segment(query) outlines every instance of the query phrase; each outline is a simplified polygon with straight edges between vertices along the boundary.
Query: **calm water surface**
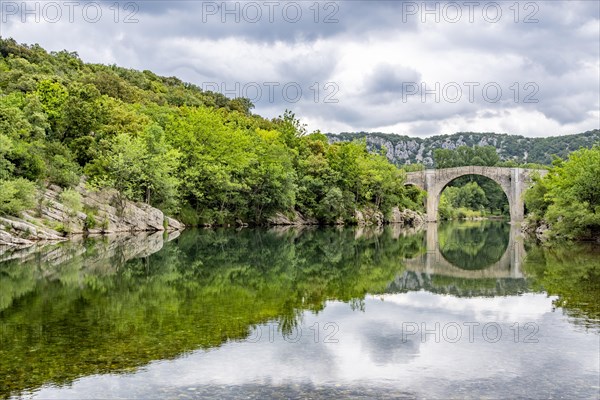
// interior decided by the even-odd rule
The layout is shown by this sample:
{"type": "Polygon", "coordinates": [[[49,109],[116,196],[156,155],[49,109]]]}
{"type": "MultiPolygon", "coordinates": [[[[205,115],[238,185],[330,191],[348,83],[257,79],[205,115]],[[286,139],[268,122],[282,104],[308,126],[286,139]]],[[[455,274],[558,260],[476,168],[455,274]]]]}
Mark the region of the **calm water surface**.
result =
{"type": "Polygon", "coordinates": [[[0,398],[69,399],[127,398],[151,399],[224,398],[382,398],[431,399],[465,398],[600,399],[600,249],[585,244],[541,247],[523,241],[513,227],[503,222],[467,222],[435,225],[419,231],[404,231],[398,228],[366,229],[189,230],[174,239],[155,234],[89,240],[0,254],[0,398]]]}

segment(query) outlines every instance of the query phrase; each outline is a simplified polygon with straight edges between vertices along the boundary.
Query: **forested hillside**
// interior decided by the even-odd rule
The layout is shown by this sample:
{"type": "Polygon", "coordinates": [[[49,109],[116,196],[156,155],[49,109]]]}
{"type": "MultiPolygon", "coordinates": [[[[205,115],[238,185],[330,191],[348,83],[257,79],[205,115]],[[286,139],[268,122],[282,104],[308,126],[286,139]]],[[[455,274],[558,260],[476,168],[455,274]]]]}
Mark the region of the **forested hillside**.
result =
{"type": "Polygon", "coordinates": [[[450,135],[442,135],[425,138],[418,138],[393,134],[359,132],[355,133],[327,134],[330,142],[347,141],[365,138],[369,149],[378,152],[385,146],[388,159],[396,165],[422,163],[430,167],[434,165],[434,150],[438,148],[453,149],[463,146],[492,146],[496,148],[501,161],[513,161],[518,164],[529,163],[550,165],[554,155],[564,159],[572,152],[582,147],[589,148],[600,141],[600,129],[577,134],[539,138],[533,138],[516,135],[489,133],[461,132],[450,135]]]}
{"type": "Polygon", "coordinates": [[[321,223],[352,221],[356,209],[368,207],[387,213],[395,206],[414,208],[420,207],[419,194],[403,186],[404,173],[381,156],[370,153],[362,143],[328,143],[327,137],[319,133],[309,134],[291,111],[271,121],[252,114],[253,105],[245,99],[229,99],[220,94],[203,91],[198,87],[173,77],[160,77],[149,71],[139,71],[112,66],[84,63],[77,54],[66,51],[48,53],[38,45],[21,45],[10,39],[0,39],[0,214],[16,215],[40,201],[39,191],[49,184],[69,188],[79,184],[84,175],[89,188],[116,187],[122,198],[114,199],[116,208],[122,199],[148,203],[189,224],[264,223],[275,213],[294,215],[298,212],[321,223]]]}

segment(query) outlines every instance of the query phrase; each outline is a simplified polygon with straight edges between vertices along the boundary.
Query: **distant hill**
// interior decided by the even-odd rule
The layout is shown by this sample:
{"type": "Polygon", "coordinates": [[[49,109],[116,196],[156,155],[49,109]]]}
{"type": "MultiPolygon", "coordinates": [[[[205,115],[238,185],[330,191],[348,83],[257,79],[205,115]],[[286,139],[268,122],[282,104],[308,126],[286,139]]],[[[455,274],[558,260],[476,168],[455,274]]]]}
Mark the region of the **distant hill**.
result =
{"type": "Polygon", "coordinates": [[[396,165],[422,163],[428,166],[433,166],[433,150],[437,148],[445,148],[452,149],[462,146],[483,146],[490,145],[495,147],[502,161],[513,160],[519,163],[529,163],[550,164],[554,155],[564,158],[571,152],[582,147],[591,147],[596,143],[600,143],[600,130],[596,129],[583,133],[543,138],[533,138],[516,135],[489,133],[461,132],[450,135],[442,135],[425,138],[420,138],[394,134],[358,132],[354,133],[326,134],[331,142],[348,141],[365,138],[370,151],[380,151],[384,146],[387,151],[387,158],[396,165]]]}

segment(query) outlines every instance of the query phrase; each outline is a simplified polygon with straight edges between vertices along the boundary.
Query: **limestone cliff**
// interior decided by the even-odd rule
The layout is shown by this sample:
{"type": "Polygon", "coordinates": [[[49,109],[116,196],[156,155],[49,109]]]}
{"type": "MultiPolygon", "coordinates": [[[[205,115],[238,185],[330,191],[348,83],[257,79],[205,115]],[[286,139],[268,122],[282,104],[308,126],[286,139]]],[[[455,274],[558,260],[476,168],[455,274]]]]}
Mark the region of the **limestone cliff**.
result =
{"type": "Polygon", "coordinates": [[[500,159],[504,161],[511,160],[521,163],[526,162],[544,164],[550,164],[554,155],[564,158],[571,152],[582,147],[591,147],[600,140],[600,129],[571,135],[554,136],[542,138],[534,138],[515,135],[489,133],[461,132],[450,135],[440,135],[421,138],[394,134],[358,132],[360,133],[351,133],[328,134],[329,142],[348,141],[364,139],[369,150],[378,153],[385,148],[387,158],[394,164],[399,165],[422,163],[429,167],[433,166],[433,151],[438,148],[454,149],[461,146],[492,146],[496,148],[500,159]]]}

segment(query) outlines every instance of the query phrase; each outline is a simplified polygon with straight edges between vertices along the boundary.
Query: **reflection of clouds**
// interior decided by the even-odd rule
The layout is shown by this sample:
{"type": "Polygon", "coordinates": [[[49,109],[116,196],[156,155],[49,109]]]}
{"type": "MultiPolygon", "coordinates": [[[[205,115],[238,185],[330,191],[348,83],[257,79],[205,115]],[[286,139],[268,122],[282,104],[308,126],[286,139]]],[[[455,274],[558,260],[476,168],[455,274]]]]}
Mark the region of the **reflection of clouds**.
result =
{"type": "Polygon", "coordinates": [[[122,376],[105,375],[82,378],[64,390],[47,388],[36,394],[40,398],[89,398],[99,393],[104,397],[148,398],[170,393],[203,394],[227,398],[304,397],[325,398],[362,396],[366,398],[395,398],[389,393],[397,393],[397,398],[410,397],[439,398],[511,398],[534,397],[593,398],[597,388],[599,342],[597,333],[579,331],[559,312],[551,312],[551,298],[536,294],[493,298],[457,298],[422,292],[366,297],[364,312],[353,312],[348,304],[332,301],[317,315],[307,312],[303,315],[301,339],[296,343],[288,343],[278,334],[270,342],[267,325],[262,325],[263,334],[258,342],[231,342],[210,351],[197,351],[176,360],[154,362],[136,373],[122,376]],[[494,322],[503,330],[500,340],[494,343],[484,340],[479,329],[471,343],[464,329],[461,340],[451,343],[428,336],[424,341],[420,334],[408,336],[406,342],[402,341],[402,323],[412,322],[432,328],[436,322],[442,325],[452,322],[460,324],[471,321],[481,323],[494,322]],[[536,333],[537,343],[523,343],[523,330],[516,342],[511,327],[515,323],[535,322],[540,330],[536,333]],[[323,343],[323,327],[328,321],[339,325],[338,343],[323,343]],[[311,329],[318,321],[322,334],[316,344],[311,329]]]}
{"type": "Polygon", "coordinates": [[[319,337],[315,333],[317,329],[311,330],[309,325],[302,326],[302,332],[298,343],[294,343],[286,342],[288,345],[281,345],[275,355],[275,359],[276,364],[292,365],[296,368],[301,368],[308,365],[311,370],[311,375],[323,377],[328,377],[334,375],[336,366],[334,354],[330,350],[330,346],[335,345],[324,343],[323,326],[326,322],[318,324],[319,337]]]}
{"type": "Polygon", "coordinates": [[[363,335],[364,337],[363,344],[370,356],[370,358],[376,365],[389,364],[406,364],[418,356],[419,351],[420,341],[417,337],[407,335],[403,338],[403,332],[396,327],[386,322],[377,322],[364,326],[363,335]]]}
{"type": "Polygon", "coordinates": [[[545,295],[527,294],[519,296],[462,298],[444,295],[434,295],[424,292],[410,292],[403,294],[395,294],[377,295],[377,298],[382,298],[386,301],[406,308],[429,313],[434,312],[461,320],[480,320],[500,322],[526,322],[537,320],[552,309],[551,301],[554,297],[548,299],[545,295]]]}

